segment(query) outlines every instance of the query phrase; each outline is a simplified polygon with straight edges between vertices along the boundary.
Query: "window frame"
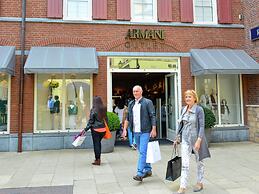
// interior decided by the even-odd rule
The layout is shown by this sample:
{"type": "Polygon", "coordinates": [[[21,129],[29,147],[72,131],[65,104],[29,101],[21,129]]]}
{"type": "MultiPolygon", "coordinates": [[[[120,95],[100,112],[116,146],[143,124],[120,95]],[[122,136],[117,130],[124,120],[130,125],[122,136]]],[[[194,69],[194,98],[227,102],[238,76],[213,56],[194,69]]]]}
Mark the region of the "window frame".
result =
{"type": "Polygon", "coordinates": [[[11,75],[8,74],[7,78],[8,82],[8,86],[7,99],[8,97],[7,102],[7,130],[5,131],[0,131],[0,135],[6,134],[10,134],[10,124],[11,114],[10,116],[11,112],[11,75]]]}
{"type": "MultiPolygon", "coordinates": [[[[61,130],[39,130],[38,127],[38,96],[38,87],[37,89],[38,82],[38,73],[35,73],[34,76],[34,110],[33,129],[33,133],[61,133],[74,132],[78,132],[82,130],[80,129],[73,130],[67,129],[66,128],[65,122],[66,116],[66,115],[64,111],[62,111],[61,116],[61,130]]],[[[93,95],[93,75],[91,74],[86,74],[89,75],[90,83],[90,102],[89,106],[91,110],[92,105],[93,95]]],[[[62,78],[62,82],[65,83],[66,78],[64,77],[68,74],[62,74],[61,72],[62,78]]],[[[65,103],[62,103],[62,110],[66,110],[65,103]]],[[[63,85],[63,92],[67,93],[66,92],[65,85],[63,85]]],[[[88,115],[86,115],[87,119],[88,121],[88,115]]],[[[39,73],[39,74],[43,74],[44,73],[39,73]]],[[[51,75],[50,73],[49,75],[51,75]]]]}
{"type": "Polygon", "coordinates": [[[87,17],[68,17],[67,13],[68,9],[68,1],[71,1],[69,0],[63,0],[63,20],[77,20],[92,21],[92,1],[94,0],[77,0],[80,1],[88,1],[89,7],[88,5],[89,9],[88,7],[88,13],[87,17]]]}
{"type": "Polygon", "coordinates": [[[134,5],[134,1],[136,0],[131,0],[131,6],[130,10],[131,8],[130,14],[131,12],[131,22],[156,22],[158,21],[157,10],[158,9],[157,4],[157,0],[152,0],[153,4],[152,3],[153,7],[153,15],[152,19],[144,19],[136,18],[134,15],[134,11],[133,9],[134,5]]]}
{"type": "MultiPolygon", "coordinates": [[[[216,76],[217,91],[216,91],[218,95],[217,101],[218,109],[218,124],[214,125],[217,127],[229,127],[244,126],[244,116],[243,99],[243,87],[242,78],[242,74],[238,74],[239,80],[239,86],[240,104],[241,118],[241,123],[237,124],[222,124],[221,117],[221,111],[220,106],[221,104],[220,99],[221,101],[220,96],[221,88],[219,78],[219,74],[211,74],[216,76]]],[[[195,91],[197,91],[197,77],[199,76],[195,76],[195,91]]],[[[224,75],[223,73],[222,75],[224,75]]]]}
{"type": "Polygon", "coordinates": [[[211,0],[212,2],[212,8],[213,14],[212,16],[213,20],[212,22],[202,21],[196,21],[196,10],[195,1],[197,0],[193,0],[193,23],[196,24],[218,24],[218,20],[217,7],[217,0],[211,0]]]}

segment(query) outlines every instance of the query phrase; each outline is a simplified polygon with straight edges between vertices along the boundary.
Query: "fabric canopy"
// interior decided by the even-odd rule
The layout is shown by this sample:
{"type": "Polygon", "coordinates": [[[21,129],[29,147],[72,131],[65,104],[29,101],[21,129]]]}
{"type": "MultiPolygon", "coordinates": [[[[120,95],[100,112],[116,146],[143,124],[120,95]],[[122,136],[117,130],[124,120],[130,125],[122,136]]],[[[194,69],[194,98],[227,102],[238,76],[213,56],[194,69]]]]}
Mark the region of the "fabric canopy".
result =
{"type": "Polygon", "coordinates": [[[191,71],[193,76],[196,76],[206,74],[259,74],[259,64],[243,50],[223,49],[191,49],[191,71]]]}
{"type": "Polygon", "coordinates": [[[14,75],[15,71],[15,47],[11,46],[0,46],[0,72],[4,72],[10,74],[10,75],[14,75]]]}
{"type": "Polygon", "coordinates": [[[70,47],[32,47],[31,49],[24,68],[25,73],[83,73],[98,73],[98,63],[96,49],[94,48],[70,47]]]}

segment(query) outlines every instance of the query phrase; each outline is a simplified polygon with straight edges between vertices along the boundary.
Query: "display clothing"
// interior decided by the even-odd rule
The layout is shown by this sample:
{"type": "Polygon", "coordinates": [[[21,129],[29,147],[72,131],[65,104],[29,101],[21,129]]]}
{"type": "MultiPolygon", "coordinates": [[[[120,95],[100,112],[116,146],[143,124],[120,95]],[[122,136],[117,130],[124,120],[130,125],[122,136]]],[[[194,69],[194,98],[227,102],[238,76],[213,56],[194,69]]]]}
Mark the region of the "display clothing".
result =
{"type": "Polygon", "coordinates": [[[47,103],[47,106],[50,111],[51,114],[55,113],[54,110],[54,102],[55,102],[52,97],[50,98],[49,99],[47,103]]]}
{"type": "Polygon", "coordinates": [[[70,104],[68,108],[68,114],[71,115],[77,115],[78,111],[78,107],[74,104],[70,104]]]}
{"type": "Polygon", "coordinates": [[[213,110],[217,109],[217,104],[216,99],[212,93],[210,96],[210,99],[213,110]]]}
{"type": "Polygon", "coordinates": [[[210,109],[211,109],[212,105],[212,103],[209,95],[205,94],[204,94],[202,95],[201,95],[200,99],[200,103],[201,105],[210,109]]]}
{"type": "Polygon", "coordinates": [[[54,113],[60,113],[60,101],[59,100],[55,100],[53,107],[54,111],[54,113]]]}
{"type": "Polygon", "coordinates": [[[228,105],[227,106],[227,102],[224,98],[221,103],[221,119],[223,124],[227,124],[230,123],[229,118],[230,111],[228,105]]]}

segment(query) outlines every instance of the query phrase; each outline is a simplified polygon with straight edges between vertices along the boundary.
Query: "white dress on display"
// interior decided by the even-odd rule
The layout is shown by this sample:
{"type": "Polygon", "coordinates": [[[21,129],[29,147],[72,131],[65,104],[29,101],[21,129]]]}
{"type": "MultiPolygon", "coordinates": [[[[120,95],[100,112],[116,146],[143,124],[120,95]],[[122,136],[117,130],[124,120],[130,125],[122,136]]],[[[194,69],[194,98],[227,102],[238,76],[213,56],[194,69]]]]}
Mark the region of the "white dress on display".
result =
{"type": "Polygon", "coordinates": [[[230,116],[229,118],[230,113],[229,106],[228,108],[227,101],[224,99],[222,99],[221,104],[221,120],[222,124],[230,124],[230,116]]]}

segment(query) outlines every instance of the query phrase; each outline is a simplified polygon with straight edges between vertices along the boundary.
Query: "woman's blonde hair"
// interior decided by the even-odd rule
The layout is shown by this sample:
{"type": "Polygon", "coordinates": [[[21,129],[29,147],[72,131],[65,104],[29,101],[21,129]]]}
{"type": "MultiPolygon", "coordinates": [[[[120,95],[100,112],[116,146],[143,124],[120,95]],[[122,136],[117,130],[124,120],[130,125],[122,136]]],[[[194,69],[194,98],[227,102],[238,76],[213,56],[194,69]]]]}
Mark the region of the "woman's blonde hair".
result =
{"type": "Polygon", "coordinates": [[[196,104],[198,102],[198,98],[197,93],[193,90],[188,90],[186,91],[185,91],[184,95],[187,96],[185,95],[190,95],[194,97],[195,102],[196,104]]]}

